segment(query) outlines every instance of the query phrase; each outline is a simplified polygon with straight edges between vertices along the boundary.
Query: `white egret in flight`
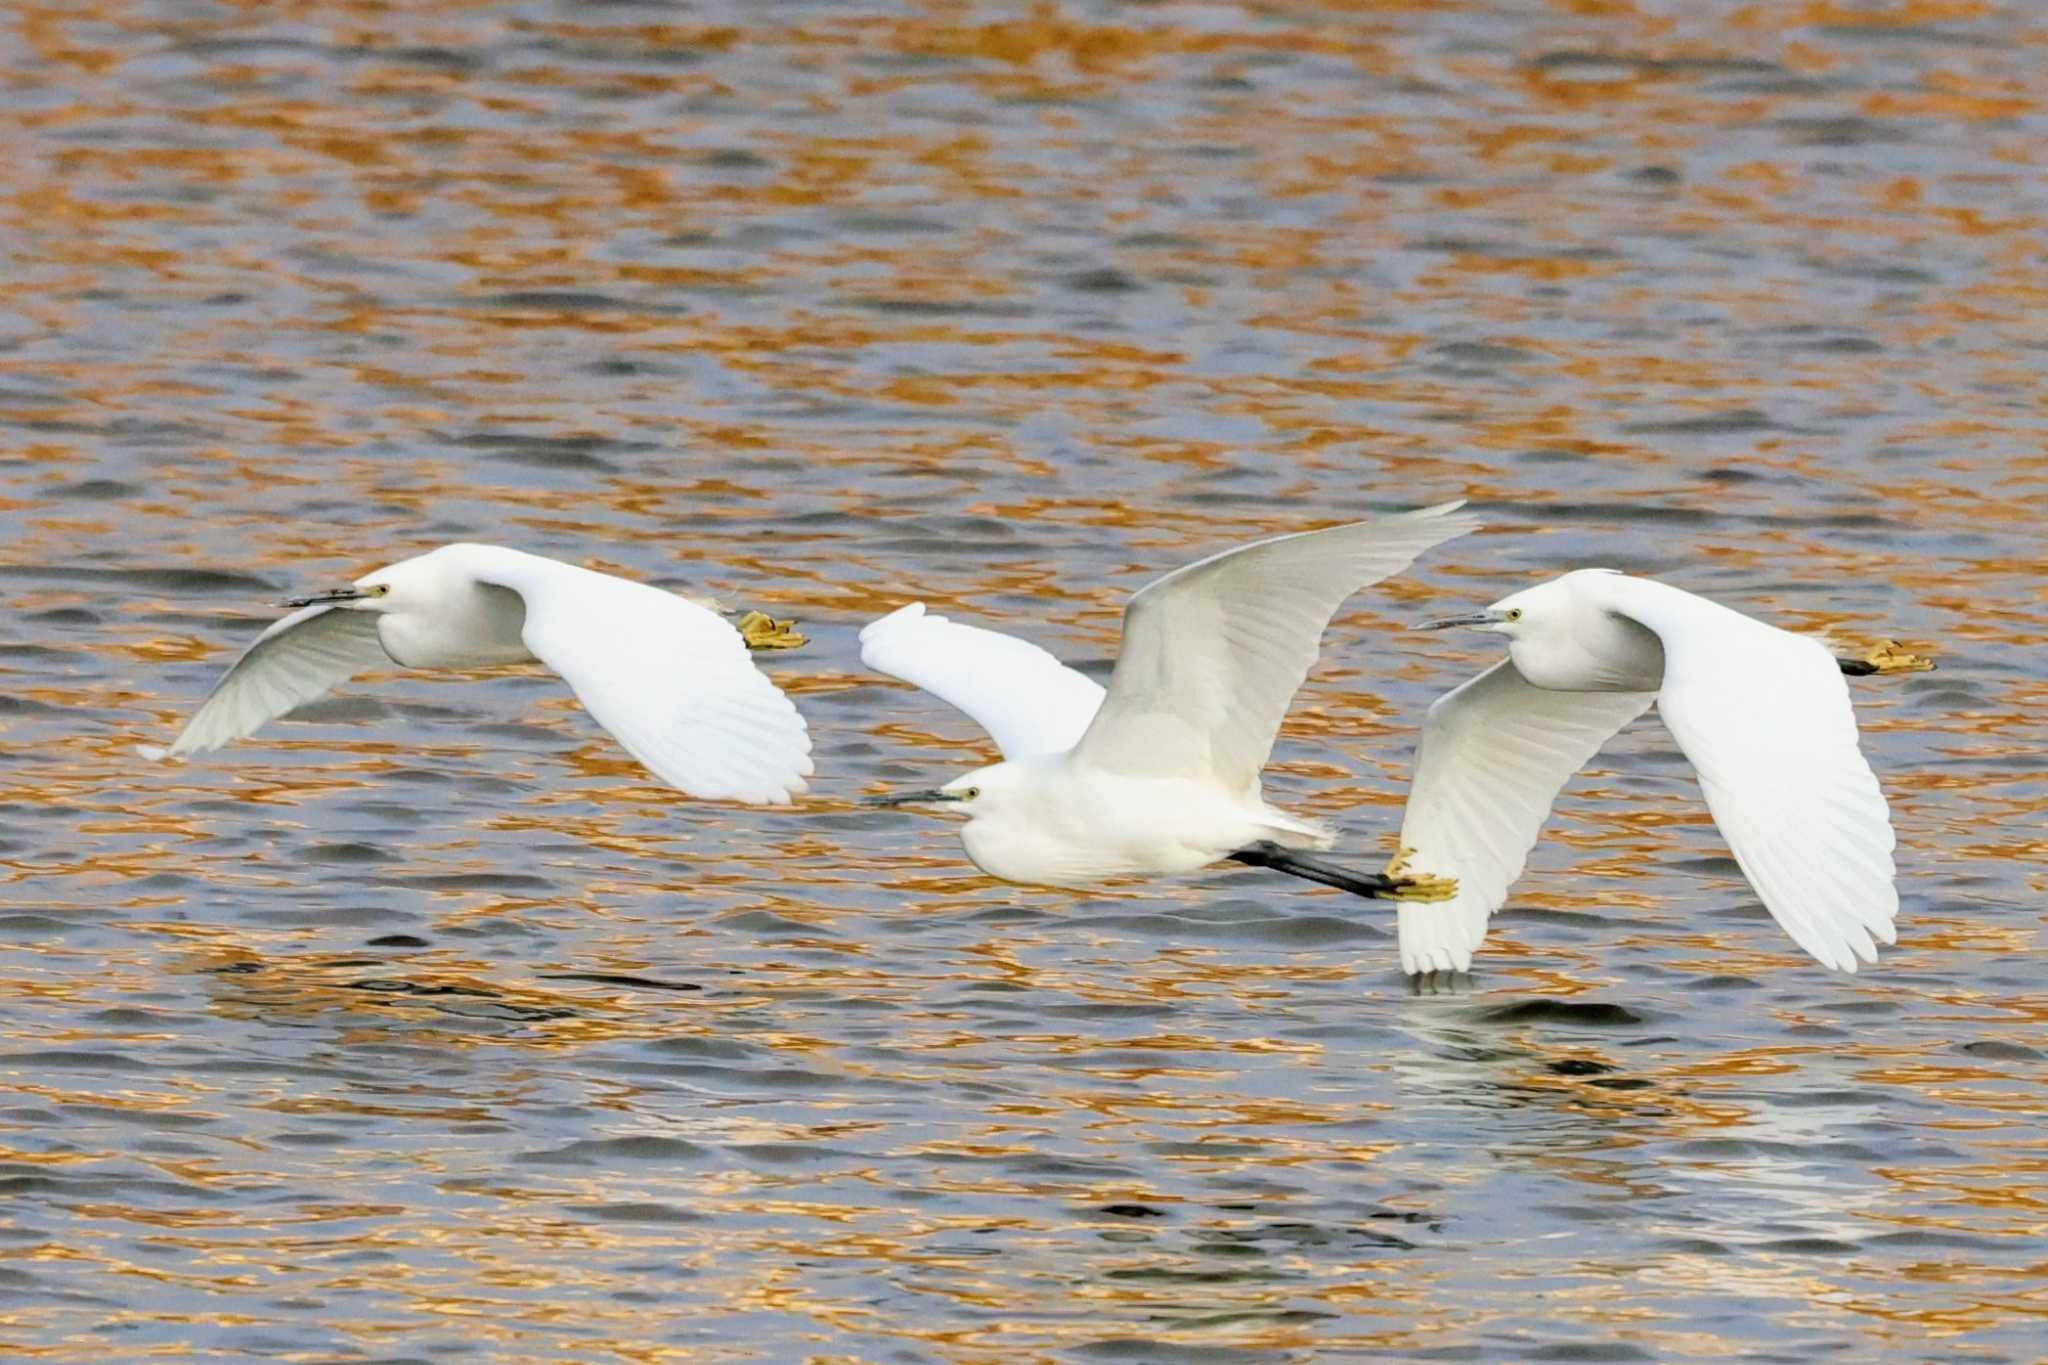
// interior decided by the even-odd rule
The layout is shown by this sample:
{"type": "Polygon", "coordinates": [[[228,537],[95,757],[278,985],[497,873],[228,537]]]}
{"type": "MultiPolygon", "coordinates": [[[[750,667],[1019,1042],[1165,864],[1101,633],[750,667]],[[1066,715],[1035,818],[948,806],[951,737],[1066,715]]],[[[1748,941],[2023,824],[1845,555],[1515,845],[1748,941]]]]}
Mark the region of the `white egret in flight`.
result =
{"type": "Polygon", "coordinates": [[[1121,649],[1107,689],[1025,641],[930,615],[912,603],[862,630],[862,659],[868,666],[931,692],[978,722],[996,742],[1004,758],[936,788],[880,798],[883,804],[942,803],[969,816],[961,834],[969,859],[990,876],[1014,882],[1080,887],[1114,878],[1184,873],[1227,859],[1270,868],[1367,896],[1397,899],[1445,894],[1440,879],[1404,877],[1399,861],[1385,874],[1359,874],[1309,855],[1334,843],[1331,829],[1265,803],[1259,779],[1289,704],[1318,655],[1321,636],[1340,604],[1355,592],[1407,568],[1421,552],[1476,528],[1478,520],[1451,504],[1271,539],[1217,554],[1159,579],[1134,595],[1125,610],[1121,649]]]}
{"type": "MultiPolygon", "coordinates": [[[[747,637],[711,608],[654,587],[512,549],[478,544],[452,544],[369,573],[350,586],[286,602],[297,609],[265,630],[216,685],[168,749],[151,755],[167,757],[208,750],[244,736],[361,672],[390,662],[412,668],[478,668],[539,660],[564,678],[592,716],[659,779],[691,796],[781,805],[803,791],[813,768],[806,725],[789,699],[752,664],[747,637]]],[[[787,642],[766,619],[752,613],[744,623],[764,645],[787,642]]]]}
{"type": "Polygon", "coordinates": [[[1587,568],[1507,597],[1481,612],[1423,624],[1424,630],[1469,625],[1504,636],[1508,657],[1433,703],[1427,714],[1400,840],[1419,864],[1458,881],[1448,903],[1398,909],[1401,964],[1410,973],[1466,971],[1562,787],[1609,738],[1653,703],[1696,771],[1709,809],[1762,903],[1796,942],[1822,964],[1848,972],[1876,959],[1876,943],[1895,943],[1894,836],[1885,799],[1863,755],[1843,675],[1930,668],[1929,663],[1888,646],[1864,660],[1838,659],[1814,638],[1787,632],[1681,589],[1608,570],[1587,568]]]}

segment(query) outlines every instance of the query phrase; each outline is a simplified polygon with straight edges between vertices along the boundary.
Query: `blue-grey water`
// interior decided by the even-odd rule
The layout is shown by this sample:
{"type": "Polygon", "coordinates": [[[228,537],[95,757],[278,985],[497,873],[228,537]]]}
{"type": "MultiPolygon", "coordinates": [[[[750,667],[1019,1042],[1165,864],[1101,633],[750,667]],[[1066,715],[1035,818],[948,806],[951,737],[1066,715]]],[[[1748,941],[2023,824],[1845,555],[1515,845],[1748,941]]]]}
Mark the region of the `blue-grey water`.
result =
{"type": "Polygon", "coordinates": [[[1994,0],[904,4],[24,2],[0,19],[0,816],[0,1354],[95,1363],[174,1355],[333,1361],[2037,1360],[2048,1354],[2048,979],[2043,970],[2048,468],[2048,17],[1994,0]],[[1799,955],[1741,882],[1668,735],[1649,717],[1575,781],[1467,984],[1411,996],[1383,907],[1243,869],[1088,895],[997,886],[973,874],[947,821],[859,807],[860,794],[961,772],[990,753],[971,724],[858,665],[857,626],[913,597],[1097,665],[1114,654],[1120,601],[1155,574],[1238,540],[1457,495],[1491,522],[1341,614],[1276,753],[1271,794],[1340,824],[1353,862],[1385,857],[1423,708],[1490,659],[1488,641],[1402,632],[1583,563],[1651,572],[1782,624],[1934,652],[1940,672],[1852,684],[1900,838],[1901,941],[1874,970],[1839,977],[1799,955]],[[171,768],[143,763],[286,596],[459,537],[506,543],[802,619],[812,645],[764,661],[812,717],[821,776],[795,811],[690,803],[651,782],[545,673],[369,677],[232,750],[171,768]]]}

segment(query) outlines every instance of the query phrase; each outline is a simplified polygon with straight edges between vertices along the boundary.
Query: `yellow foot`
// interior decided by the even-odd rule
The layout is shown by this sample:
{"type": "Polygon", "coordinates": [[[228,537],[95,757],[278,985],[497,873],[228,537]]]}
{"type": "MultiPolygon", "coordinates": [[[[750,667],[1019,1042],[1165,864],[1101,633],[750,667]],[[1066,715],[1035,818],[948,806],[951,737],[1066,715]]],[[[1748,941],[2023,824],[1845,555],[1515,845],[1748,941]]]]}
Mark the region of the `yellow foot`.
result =
{"type": "Polygon", "coordinates": [[[794,620],[778,620],[758,611],[747,611],[734,624],[750,650],[759,651],[797,648],[807,644],[807,638],[798,631],[794,620]]]}
{"type": "Polygon", "coordinates": [[[1412,873],[1409,866],[1415,850],[1403,847],[1399,848],[1382,873],[1397,884],[1388,899],[1420,903],[1449,901],[1456,896],[1458,887],[1456,879],[1425,873],[1412,873]]]}
{"type": "Polygon", "coordinates": [[[1885,641],[1862,657],[1876,673],[1883,674],[1933,670],[1935,666],[1932,660],[1906,651],[1895,641],[1885,641]]]}

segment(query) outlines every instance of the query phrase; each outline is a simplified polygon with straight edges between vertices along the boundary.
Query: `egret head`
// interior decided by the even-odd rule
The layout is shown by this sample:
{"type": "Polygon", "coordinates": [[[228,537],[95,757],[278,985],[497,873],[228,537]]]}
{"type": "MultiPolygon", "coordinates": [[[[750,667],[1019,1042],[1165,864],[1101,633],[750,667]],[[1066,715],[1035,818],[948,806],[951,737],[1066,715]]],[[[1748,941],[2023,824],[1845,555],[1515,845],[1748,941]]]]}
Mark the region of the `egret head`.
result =
{"type": "Polygon", "coordinates": [[[467,546],[448,546],[372,571],[347,586],[285,601],[287,606],[298,607],[320,604],[384,613],[445,609],[459,597],[469,582],[460,554],[467,546]]]}
{"type": "Polygon", "coordinates": [[[1414,629],[1435,630],[1461,626],[1467,626],[1506,636],[1511,640],[1523,638],[1558,620],[1561,612],[1569,608],[1569,598],[1559,588],[1559,579],[1507,596],[1480,612],[1421,623],[1414,629]]]}
{"type": "Polygon", "coordinates": [[[967,773],[937,788],[894,793],[869,799],[868,804],[889,807],[917,804],[934,804],[958,809],[970,815],[985,814],[1008,798],[1017,788],[1023,776],[1016,764],[1000,762],[967,773]]]}
{"type": "Polygon", "coordinates": [[[307,596],[284,600],[284,606],[299,608],[314,605],[333,605],[354,610],[388,611],[397,609],[397,604],[391,600],[393,585],[388,579],[388,571],[380,570],[346,587],[321,591],[307,596]]]}

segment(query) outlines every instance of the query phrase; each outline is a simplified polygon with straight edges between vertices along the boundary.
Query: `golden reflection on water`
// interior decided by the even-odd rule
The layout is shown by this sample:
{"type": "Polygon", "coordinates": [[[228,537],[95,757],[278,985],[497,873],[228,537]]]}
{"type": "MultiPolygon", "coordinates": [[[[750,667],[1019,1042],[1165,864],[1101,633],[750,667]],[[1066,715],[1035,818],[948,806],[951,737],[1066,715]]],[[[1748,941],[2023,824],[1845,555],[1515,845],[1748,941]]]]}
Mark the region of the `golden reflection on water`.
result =
{"type": "Polygon", "coordinates": [[[1043,1359],[1121,1338],[1287,1354],[1629,1343],[1660,1359],[1720,1356],[1789,1331],[1851,1355],[1969,1347],[2021,1359],[2048,1295],[2030,1240],[2042,1234],[2040,934],[2044,605],[2039,140],[2032,18],[1964,0],[1650,11],[1627,4],[1084,12],[941,6],[672,23],[643,8],[537,17],[487,4],[233,6],[196,14],[97,0],[19,8],[0,143],[11,233],[0,511],[13,538],[1,862],[13,943],[0,972],[12,1107],[0,1108],[0,1168],[79,1180],[23,1188],[0,1340],[16,1358],[143,1356],[198,1328],[322,1358],[482,1344],[497,1358],[741,1359],[755,1342],[822,1358],[1043,1359]],[[1290,720],[1271,785],[1374,857],[1396,822],[1415,716],[1481,654],[1399,629],[1588,559],[1658,572],[1843,642],[1897,637],[1943,661],[1937,675],[1855,685],[1902,840],[1903,944],[1854,982],[1823,978],[1758,915],[1653,722],[1574,784],[1466,998],[1407,1000],[1379,916],[1245,873],[1077,897],[992,888],[962,861],[951,825],[876,817],[854,795],[982,762],[987,744],[935,705],[859,670],[850,628],[908,598],[1103,660],[1130,590],[1219,544],[1461,493],[1491,505],[1494,529],[1353,603],[1290,720]],[[322,719],[172,770],[140,765],[282,596],[459,536],[504,540],[804,619],[815,645],[767,665],[814,717],[822,777],[795,815],[678,803],[540,674],[364,678],[322,719]]]}

